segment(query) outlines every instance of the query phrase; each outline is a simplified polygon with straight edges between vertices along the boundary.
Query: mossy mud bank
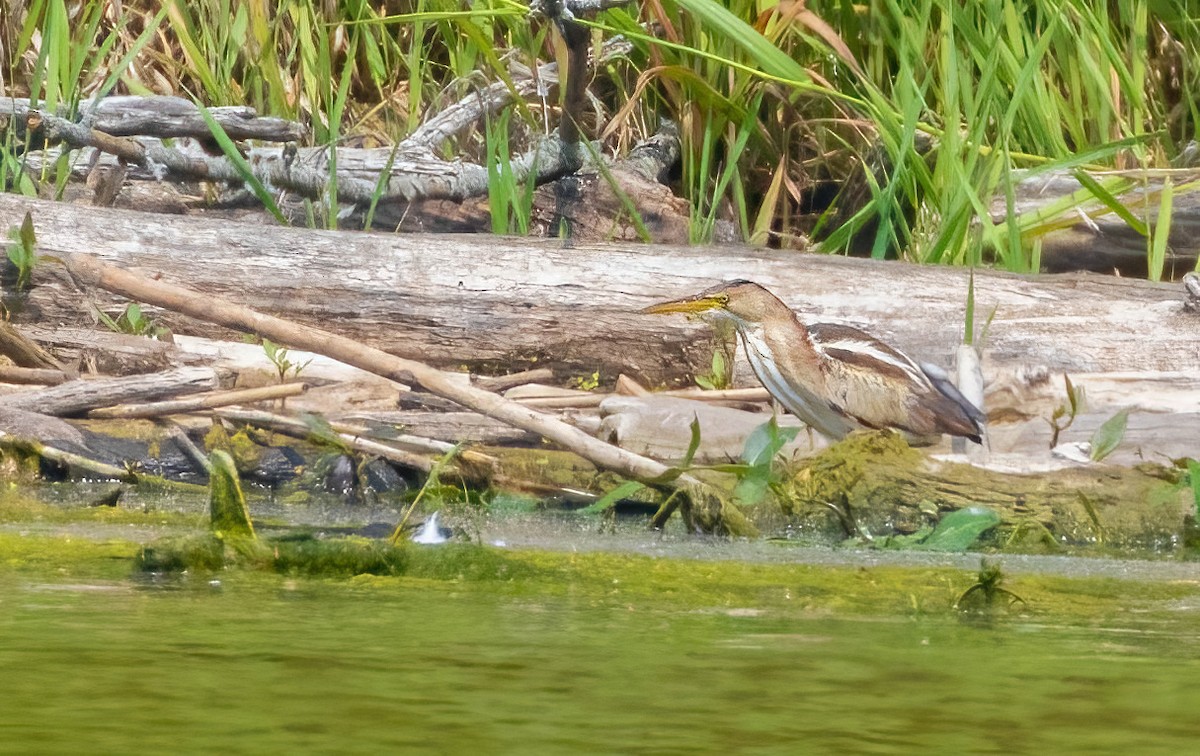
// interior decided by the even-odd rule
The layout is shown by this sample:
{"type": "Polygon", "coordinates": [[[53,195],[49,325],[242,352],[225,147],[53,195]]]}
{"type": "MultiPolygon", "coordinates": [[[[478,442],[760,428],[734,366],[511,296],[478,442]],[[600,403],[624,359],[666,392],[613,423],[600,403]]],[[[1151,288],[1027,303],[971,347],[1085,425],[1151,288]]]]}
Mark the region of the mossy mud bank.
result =
{"type": "MultiPolygon", "coordinates": [[[[737,537],[779,537],[809,545],[867,544],[893,548],[987,549],[1008,552],[1063,553],[1196,554],[1198,486],[1186,464],[1146,463],[1135,467],[1095,464],[1031,474],[1015,474],[933,457],[892,433],[858,433],[808,458],[711,467],[697,465],[677,470],[702,479],[717,496],[689,503],[645,487],[610,501],[609,516],[648,516],[667,529],[716,523],[704,529],[737,537]],[[940,546],[927,538],[948,526],[950,515],[966,521],[965,513],[974,513],[975,538],[961,534],[940,546]],[[683,515],[668,519],[675,508],[683,515]]],[[[517,491],[485,476],[469,482],[448,468],[428,474],[325,446],[242,430],[231,434],[215,423],[202,438],[204,451],[227,454],[253,501],[252,518],[277,517],[281,525],[295,524],[294,512],[319,502],[324,521],[396,522],[416,496],[422,499],[415,518],[448,505],[473,521],[506,502],[531,511],[570,511],[594,502],[597,496],[621,487],[623,480],[570,453],[547,448],[478,448],[494,465],[494,477],[519,482],[526,490],[517,491]]],[[[52,496],[80,507],[125,505],[159,509],[177,497],[205,496],[208,473],[194,461],[183,465],[184,451],[151,422],[84,424],[112,455],[109,465],[122,464],[131,477],[104,487],[80,481],[87,475],[12,448],[0,452],[0,477],[32,485],[57,477],[52,496]]],[[[600,521],[582,516],[580,522],[601,527],[600,521]]]]}
{"type": "Polygon", "coordinates": [[[1073,622],[1133,612],[1200,606],[1200,577],[1180,561],[1155,562],[1011,555],[992,557],[1004,572],[1001,585],[1024,600],[977,590],[960,607],[955,604],[980,580],[979,555],[796,548],[765,542],[677,536],[662,542],[629,527],[614,535],[572,525],[576,537],[567,548],[493,545],[459,541],[432,547],[350,535],[323,536],[310,530],[265,532],[253,543],[217,538],[208,532],[206,517],[193,513],[117,508],[69,508],[38,501],[10,488],[0,498],[0,577],[51,583],[131,582],[136,585],[201,585],[213,580],[324,580],[377,590],[392,588],[496,592],[518,596],[567,596],[584,601],[681,610],[754,611],[775,609],[808,613],[913,615],[979,612],[1004,616],[1050,614],[1073,622]],[[581,538],[593,545],[591,550],[577,548],[581,538]]]}

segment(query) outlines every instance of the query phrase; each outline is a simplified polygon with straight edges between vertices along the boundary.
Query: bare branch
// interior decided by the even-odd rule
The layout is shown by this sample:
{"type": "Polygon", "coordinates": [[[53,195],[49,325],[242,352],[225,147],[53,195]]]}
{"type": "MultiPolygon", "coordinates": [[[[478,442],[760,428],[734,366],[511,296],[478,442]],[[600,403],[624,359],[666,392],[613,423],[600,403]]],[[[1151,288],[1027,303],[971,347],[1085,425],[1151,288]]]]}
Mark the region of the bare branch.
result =
{"type": "MultiPolygon", "coordinates": [[[[88,100],[80,103],[78,110],[83,114],[78,123],[113,136],[141,135],[162,138],[191,137],[201,139],[210,138],[211,133],[196,104],[178,97],[111,96],[98,101],[88,100]]],[[[231,138],[237,140],[251,139],[279,142],[296,141],[305,138],[306,130],[300,123],[279,118],[258,116],[253,108],[246,106],[209,107],[209,113],[222,127],[231,138]]],[[[0,115],[25,120],[30,110],[39,110],[24,98],[0,98],[0,115]]],[[[51,115],[71,120],[65,109],[60,108],[51,115]]]]}

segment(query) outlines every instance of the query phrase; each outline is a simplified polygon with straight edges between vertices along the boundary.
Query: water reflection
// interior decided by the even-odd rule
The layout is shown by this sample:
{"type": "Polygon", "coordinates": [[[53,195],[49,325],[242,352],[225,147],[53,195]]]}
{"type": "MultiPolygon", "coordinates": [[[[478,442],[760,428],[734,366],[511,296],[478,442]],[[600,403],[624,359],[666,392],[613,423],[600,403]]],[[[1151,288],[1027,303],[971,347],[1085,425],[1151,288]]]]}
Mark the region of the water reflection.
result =
{"type": "Polygon", "coordinates": [[[218,591],[204,581],[98,585],[0,581],[0,656],[4,693],[0,709],[5,743],[21,750],[159,751],[359,751],[387,748],[418,752],[815,753],[1003,752],[1143,752],[1190,747],[1199,735],[1200,620],[1195,610],[1121,617],[1080,627],[1018,615],[963,621],[962,616],[849,618],[747,606],[678,611],[646,601],[603,600],[589,594],[553,598],[498,595],[476,587],[394,581],[391,585],[307,582],[235,575],[222,578],[218,591]]]}

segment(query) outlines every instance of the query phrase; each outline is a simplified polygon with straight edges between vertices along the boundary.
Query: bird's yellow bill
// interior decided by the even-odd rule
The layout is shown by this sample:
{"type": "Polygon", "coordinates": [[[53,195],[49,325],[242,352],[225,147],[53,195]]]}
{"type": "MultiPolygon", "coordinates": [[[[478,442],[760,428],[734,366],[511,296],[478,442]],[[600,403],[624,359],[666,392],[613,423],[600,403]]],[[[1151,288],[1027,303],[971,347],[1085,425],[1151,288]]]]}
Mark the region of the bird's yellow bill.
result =
{"type": "Polygon", "coordinates": [[[645,314],[661,314],[678,313],[693,314],[723,307],[722,299],[715,297],[702,297],[700,298],[689,298],[665,302],[652,305],[640,311],[645,314]]]}

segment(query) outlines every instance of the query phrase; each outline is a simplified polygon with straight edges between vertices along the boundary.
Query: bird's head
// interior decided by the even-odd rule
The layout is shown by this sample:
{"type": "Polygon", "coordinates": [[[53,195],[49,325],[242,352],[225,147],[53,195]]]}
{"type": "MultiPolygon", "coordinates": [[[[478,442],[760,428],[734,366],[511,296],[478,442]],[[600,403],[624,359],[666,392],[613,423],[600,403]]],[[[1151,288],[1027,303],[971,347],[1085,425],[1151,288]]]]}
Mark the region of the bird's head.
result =
{"type": "Polygon", "coordinates": [[[781,302],[767,290],[758,284],[744,280],[736,280],[715,286],[692,296],[653,305],[643,309],[642,313],[653,314],[680,313],[695,314],[710,312],[728,315],[744,323],[755,323],[763,321],[771,310],[782,306],[781,302]]]}

